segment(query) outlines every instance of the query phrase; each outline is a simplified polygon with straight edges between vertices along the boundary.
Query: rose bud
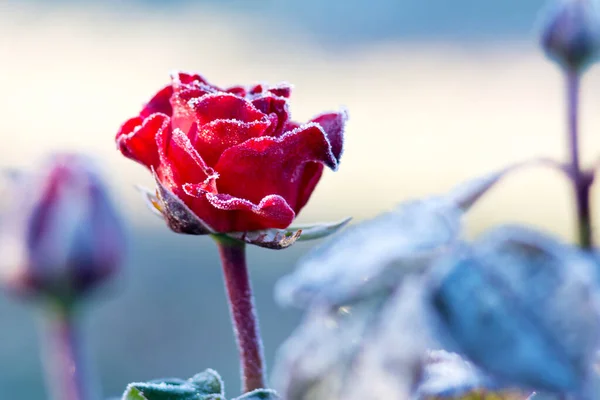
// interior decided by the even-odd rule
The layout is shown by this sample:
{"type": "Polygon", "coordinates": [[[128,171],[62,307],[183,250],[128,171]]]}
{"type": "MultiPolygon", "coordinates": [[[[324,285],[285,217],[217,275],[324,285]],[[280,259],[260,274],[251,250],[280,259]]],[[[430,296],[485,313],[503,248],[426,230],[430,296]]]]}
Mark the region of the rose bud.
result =
{"type": "Polygon", "coordinates": [[[269,86],[260,84],[247,87],[238,86],[222,89],[210,83],[198,74],[174,73],[171,84],[163,88],[145,105],[140,114],[124,123],[116,136],[118,147],[125,156],[138,162],[154,172],[157,183],[157,197],[151,199],[152,206],[162,214],[170,228],[178,233],[197,234],[243,232],[287,228],[309,199],[322,174],[324,166],[336,171],[342,154],[343,130],[347,116],[344,111],[324,113],[304,125],[291,121],[288,104],[291,88],[288,84],[269,86]]]}
{"type": "Polygon", "coordinates": [[[71,154],[60,154],[50,157],[34,174],[23,174],[10,185],[11,201],[0,223],[0,273],[5,286],[22,296],[45,296],[60,302],[71,302],[114,274],[123,256],[123,232],[121,224],[99,175],[89,160],[83,156],[71,154]]]}
{"type": "Polygon", "coordinates": [[[583,69],[596,59],[600,46],[600,10],[596,0],[560,0],[551,10],[542,31],[541,44],[548,57],[554,60],[565,68],[577,71],[583,69]]]}

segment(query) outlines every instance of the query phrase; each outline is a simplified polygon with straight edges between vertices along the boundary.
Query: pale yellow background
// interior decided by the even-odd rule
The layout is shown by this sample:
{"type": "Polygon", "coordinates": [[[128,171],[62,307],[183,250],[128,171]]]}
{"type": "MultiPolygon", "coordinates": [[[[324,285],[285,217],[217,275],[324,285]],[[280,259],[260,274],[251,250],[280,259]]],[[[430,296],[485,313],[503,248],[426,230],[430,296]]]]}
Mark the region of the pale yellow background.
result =
{"type": "MultiPolygon", "coordinates": [[[[391,207],[403,199],[439,192],[466,178],[488,172],[510,163],[537,156],[563,157],[565,141],[562,92],[563,83],[557,69],[544,59],[532,40],[463,45],[431,42],[411,43],[392,41],[360,46],[335,55],[298,33],[279,38],[259,29],[250,29],[243,18],[192,8],[174,18],[163,18],[162,13],[111,13],[101,8],[72,8],[41,17],[32,6],[4,6],[0,13],[0,109],[2,113],[0,164],[26,166],[51,149],[67,148],[89,152],[103,161],[108,177],[127,217],[137,224],[158,224],[142,209],[133,184],[152,184],[144,169],[118,155],[112,137],[124,119],[134,115],[155,89],[168,82],[168,72],[175,69],[199,71],[217,84],[226,85],[261,80],[275,83],[284,80],[295,84],[292,106],[293,118],[302,121],[324,110],[345,106],[350,112],[345,151],[340,170],[326,175],[300,219],[304,221],[339,218],[350,214],[360,220],[391,207]]],[[[553,172],[534,170],[513,177],[480,205],[474,213],[476,225],[510,220],[532,222],[566,235],[572,231],[569,198],[564,181],[553,172]]],[[[583,95],[582,142],[585,162],[592,163],[600,151],[600,76],[594,70],[586,76],[583,95]]]]}

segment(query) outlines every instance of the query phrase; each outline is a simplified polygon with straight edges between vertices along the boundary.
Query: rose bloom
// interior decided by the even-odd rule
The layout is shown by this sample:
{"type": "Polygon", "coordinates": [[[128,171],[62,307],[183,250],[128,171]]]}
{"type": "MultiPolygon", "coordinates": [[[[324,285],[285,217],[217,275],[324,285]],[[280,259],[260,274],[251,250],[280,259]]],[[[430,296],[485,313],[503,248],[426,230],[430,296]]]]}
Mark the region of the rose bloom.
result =
{"type": "Polygon", "coordinates": [[[222,233],[288,227],[307,202],[322,174],[325,165],[336,171],[342,153],[343,131],[347,116],[344,111],[323,113],[303,125],[291,120],[288,104],[291,88],[287,83],[271,86],[259,84],[246,87],[238,86],[222,89],[211,84],[198,74],[174,73],[171,84],[162,89],[147,103],[138,116],[124,122],[116,136],[116,141],[122,154],[153,170],[161,184],[179,198],[211,230],[222,233]]]}

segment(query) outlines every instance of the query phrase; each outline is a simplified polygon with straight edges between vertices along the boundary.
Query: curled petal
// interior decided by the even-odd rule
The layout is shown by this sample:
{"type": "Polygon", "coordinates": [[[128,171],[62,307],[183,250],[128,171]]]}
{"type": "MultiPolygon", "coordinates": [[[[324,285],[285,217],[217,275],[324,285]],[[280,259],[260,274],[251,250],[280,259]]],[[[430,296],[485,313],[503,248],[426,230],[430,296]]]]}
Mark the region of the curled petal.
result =
{"type": "Polygon", "coordinates": [[[156,142],[156,137],[159,133],[167,128],[169,124],[169,118],[167,115],[156,113],[143,120],[138,117],[128,120],[121,128],[116,138],[118,147],[123,155],[140,163],[148,168],[157,167],[159,163],[159,155],[156,142]]]}
{"type": "Polygon", "coordinates": [[[233,86],[226,89],[224,90],[227,92],[235,95],[241,97],[246,97],[247,94],[246,87],[239,85],[237,86],[233,86]]]}
{"type": "Polygon", "coordinates": [[[252,104],[259,110],[265,114],[270,115],[274,114],[277,118],[277,121],[269,133],[272,136],[278,136],[283,132],[283,128],[289,119],[290,116],[289,109],[286,99],[281,97],[278,97],[268,92],[267,95],[256,98],[252,100],[252,104]]]}
{"type": "Polygon", "coordinates": [[[208,81],[203,77],[199,74],[196,73],[192,74],[179,71],[175,71],[170,74],[173,86],[177,87],[181,85],[189,85],[202,84],[209,85],[208,81]]]}
{"type": "Polygon", "coordinates": [[[203,124],[219,119],[233,119],[245,122],[251,122],[265,118],[263,112],[261,112],[248,101],[244,99],[228,93],[216,93],[212,94],[208,94],[202,97],[192,99],[187,103],[195,112],[198,123],[203,124]]]}
{"type": "Polygon", "coordinates": [[[155,113],[160,113],[168,115],[172,115],[172,107],[170,101],[170,99],[173,94],[173,89],[171,85],[167,85],[158,92],[155,95],[144,107],[139,116],[143,119],[155,113]]]}
{"type": "Polygon", "coordinates": [[[259,83],[251,86],[250,87],[248,90],[248,94],[251,95],[255,95],[263,93],[265,84],[259,83]]]}
{"type": "Polygon", "coordinates": [[[262,136],[265,134],[272,124],[271,120],[265,118],[261,120],[250,122],[244,122],[236,120],[228,120],[218,119],[206,124],[200,125],[196,124],[192,126],[189,136],[193,138],[195,147],[208,165],[215,165],[223,152],[228,148],[242,143],[249,139],[262,136]]]}
{"type": "Polygon", "coordinates": [[[177,129],[172,130],[168,123],[156,136],[156,140],[160,162],[157,173],[163,183],[165,183],[177,196],[182,196],[179,182],[206,182],[208,184],[213,180],[208,178],[216,178],[214,171],[204,163],[201,157],[191,144],[188,138],[181,130],[177,129]]]}
{"type": "Polygon", "coordinates": [[[332,152],[331,147],[320,125],[308,123],[277,138],[265,136],[249,140],[237,146],[227,149],[221,156],[215,168],[220,175],[218,183],[219,192],[226,193],[255,202],[270,194],[277,194],[285,198],[288,204],[297,212],[299,195],[303,190],[303,173],[309,163],[322,163],[333,169],[337,169],[337,161],[332,152]]]}
{"type": "Polygon", "coordinates": [[[280,97],[289,98],[291,94],[291,91],[293,87],[294,86],[286,82],[283,82],[276,85],[269,87],[267,90],[273,94],[280,97]]]}
{"type": "Polygon", "coordinates": [[[180,149],[184,150],[191,160],[195,163],[196,167],[201,169],[208,178],[214,175],[214,170],[208,166],[204,160],[198,152],[194,147],[188,137],[179,129],[174,129],[172,136],[173,142],[178,145],[180,149]]]}
{"type": "Polygon", "coordinates": [[[282,82],[273,86],[262,83],[257,84],[250,86],[247,92],[247,96],[251,97],[264,94],[272,94],[276,96],[285,98],[289,98],[291,94],[292,85],[286,82],[282,82]]]}
{"type": "Polygon", "coordinates": [[[201,97],[210,93],[217,93],[214,89],[208,86],[201,84],[193,87],[187,86],[182,88],[176,92],[177,99],[176,100],[176,104],[186,106],[190,100],[201,97]]]}
{"type": "Polygon", "coordinates": [[[226,194],[211,193],[206,191],[201,185],[189,184],[184,184],[183,189],[187,195],[195,197],[204,197],[216,209],[227,211],[237,211],[243,213],[243,217],[238,215],[239,218],[231,218],[232,224],[228,231],[244,231],[261,229],[265,227],[278,228],[284,228],[290,225],[295,217],[295,213],[283,197],[276,195],[270,195],[263,197],[257,205],[251,201],[226,194]]]}
{"type": "Polygon", "coordinates": [[[312,122],[318,123],[324,130],[332,147],[333,154],[334,154],[338,163],[343,152],[343,133],[345,124],[348,118],[348,113],[344,110],[337,112],[333,112],[321,114],[312,120],[312,122]]]}

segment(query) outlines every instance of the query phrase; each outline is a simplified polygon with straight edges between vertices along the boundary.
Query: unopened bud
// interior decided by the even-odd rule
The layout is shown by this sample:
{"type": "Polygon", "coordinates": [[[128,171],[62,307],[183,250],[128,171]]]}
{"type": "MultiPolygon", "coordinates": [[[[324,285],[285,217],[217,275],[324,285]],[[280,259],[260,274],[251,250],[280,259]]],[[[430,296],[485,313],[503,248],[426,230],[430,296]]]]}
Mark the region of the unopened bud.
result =
{"type": "Polygon", "coordinates": [[[596,59],[600,50],[600,8],[596,0],[560,0],[550,11],[542,31],[541,44],[548,57],[554,60],[564,68],[579,71],[584,69],[596,59]]]}
{"type": "Polygon", "coordinates": [[[90,159],[72,154],[58,154],[48,159],[38,170],[31,174],[24,174],[9,187],[12,200],[0,220],[0,276],[4,285],[19,295],[26,296],[46,296],[58,301],[72,301],[99,284],[115,272],[123,256],[123,229],[103,184],[90,159]]]}

